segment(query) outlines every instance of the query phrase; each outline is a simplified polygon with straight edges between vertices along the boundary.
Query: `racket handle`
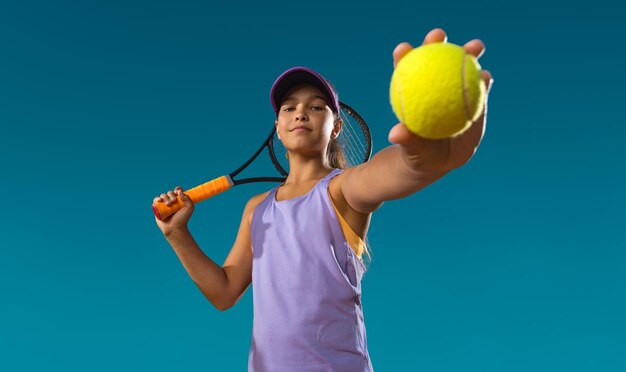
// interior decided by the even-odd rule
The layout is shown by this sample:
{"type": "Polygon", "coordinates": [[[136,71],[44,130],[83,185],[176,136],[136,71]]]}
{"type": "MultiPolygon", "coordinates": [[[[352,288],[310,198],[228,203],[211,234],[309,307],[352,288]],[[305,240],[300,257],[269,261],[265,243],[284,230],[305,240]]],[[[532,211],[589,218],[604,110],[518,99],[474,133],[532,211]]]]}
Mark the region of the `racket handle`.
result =
{"type": "MultiPolygon", "coordinates": [[[[191,200],[195,204],[214,196],[227,190],[232,186],[233,182],[229,176],[222,176],[188,190],[184,192],[191,200]]],[[[168,206],[163,202],[157,202],[152,205],[155,216],[160,220],[164,220],[172,214],[184,207],[182,200],[177,195],[176,202],[168,206]]]]}

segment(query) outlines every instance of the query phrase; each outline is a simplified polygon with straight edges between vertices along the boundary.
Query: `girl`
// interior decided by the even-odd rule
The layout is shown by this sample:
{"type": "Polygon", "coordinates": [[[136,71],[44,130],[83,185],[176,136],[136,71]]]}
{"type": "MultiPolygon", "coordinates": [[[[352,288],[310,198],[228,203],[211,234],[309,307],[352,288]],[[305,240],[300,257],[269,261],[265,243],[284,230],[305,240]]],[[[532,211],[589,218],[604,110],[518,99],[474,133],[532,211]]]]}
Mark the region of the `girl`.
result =
{"type": "MultiPolygon", "coordinates": [[[[366,251],[364,243],[371,215],[385,201],[404,197],[420,190],[468,161],[476,150],[484,134],[486,109],[476,122],[459,137],[437,140],[428,140],[410,133],[402,123],[392,128],[388,139],[394,144],[378,152],[367,163],[348,169],[342,169],[340,152],[335,141],[342,128],[337,95],[332,86],[316,72],[305,68],[293,68],[282,74],[273,85],[270,96],[277,117],[275,123],[279,138],[287,150],[290,173],[284,183],[250,199],[245,207],[236,240],[222,268],[207,257],[197,245],[186,226],[195,208],[180,186],[153,199],[170,205],[178,196],[186,206],[165,220],[156,222],[195,283],[210,302],[221,311],[233,306],[253,282],[254,319],[248,365],[250,371],[373,371],[367,346],[361,297],[361,278],[365,271],[362,254],[366,251]]],[[[446,33],[439,28],[427,33],[424,43],[446,42],[446,33]]],[[[478,58],[484,50],[482,41],[473,40],[464,45],[467,52],[478,58]]],[[[394,65],[413,48],[409,43],[400,43],[393,52],[394,65]]],[[[492,80],[490,73],[483,70],[482,75],[489,91],[492,80]]]]}

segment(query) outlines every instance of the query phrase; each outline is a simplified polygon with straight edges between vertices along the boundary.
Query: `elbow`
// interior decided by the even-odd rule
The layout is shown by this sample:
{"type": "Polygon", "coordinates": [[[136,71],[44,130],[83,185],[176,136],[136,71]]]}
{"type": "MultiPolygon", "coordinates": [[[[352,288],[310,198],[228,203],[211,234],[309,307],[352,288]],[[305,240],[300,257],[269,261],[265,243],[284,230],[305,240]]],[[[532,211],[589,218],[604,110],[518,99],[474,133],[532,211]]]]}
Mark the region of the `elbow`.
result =
{"type": "Polygon", "coordinates": [[[227,310],[231,308],[233,306],[231,305],[222,305],[214,304],[215,308],[220,311],[222,312],[227,310]]]}
{"type": "Polygon", "coordinates": [[[195,284],[202,294],[217,310],[222,311],[228,310],[230,308],[234,305],[232,301],[225,296],[219,296],[213,295],[204,290],[198,283],[194,281],[195,284]]]}
{"type": "Polygon", "coordinates": [[[231,301],[221,300],[223,301],[212,301],[212,303],[217,310],[221,311],[225,311],[233,307],[234,303],[231,301]]]}

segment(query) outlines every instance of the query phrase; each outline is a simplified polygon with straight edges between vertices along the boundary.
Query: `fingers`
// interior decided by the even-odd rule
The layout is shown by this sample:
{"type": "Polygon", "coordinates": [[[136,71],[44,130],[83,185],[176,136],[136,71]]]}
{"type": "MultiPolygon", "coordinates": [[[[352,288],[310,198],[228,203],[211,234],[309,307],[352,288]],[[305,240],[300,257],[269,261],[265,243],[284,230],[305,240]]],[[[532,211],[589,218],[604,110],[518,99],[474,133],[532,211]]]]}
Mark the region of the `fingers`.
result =
{"type": "Polygon", "coordinates": [[[165,193],[160,194],[160,196],[154,198],[152,202],[163,202],[167,205],[170,205],[177,202],[177,197],[180,197],[184,202],[184,199],[189,199],[187,195],[184,194],[182,187],[178,186],[177,185],[174,189],[169,191],[165,193]]]}
{"type": "MultiPolygon", "coordinates": [[[[479,39],[474,39],[466,43],[464,46],[465,52],[479,59],[485,52],[486,48],[483,42],[479,39]]],[[[423,44],[427,44],[439,42],[447,42],[447,36],[444,30],[440,28],[435,28],[428,33],[425,38],[423,44]]],[[[481,73],[484,80],[487,88],[488,93],[493,82],[493,78],[488,71],[484,70],[481,73]]]]}
{"type": "MultiPolygon", "coordinates": [[[[437,28],[430,31],[426,36],[424,40],[423,45],[432,43],[441,42],[447,42],[447,37],[444,30],[439,28],[437,28]]],[[[393,52],[394,68],[396,67],[398,62],[409,52],[413,49],[413,46],[407,42],[404,42],[397,45],[393,52]]]]}
{"type": "Polygon", "coordinates": [[[440,28],[436,28],[432,30],[425,36],[423,43],[423,45],[440,42],[447,42],[447,36],[444,30],[440,28]]]}
{"type": "Polygon", "coordinates": [[[481,73],[481,75],[485,83],[486,89],[487,94],[489,94],[490,90],[494,80],[490,72],[486,70],[482,70],[481,73]]]}
{"type": "Polygon", "coordinates": [[[183,204],[185,207],[189,207],[193,205],[193,203],[191,199],[188,195],[183,192],[182,188],[178,190],[178,195],[183,202],[183,204]]]}
{"type": "MultiPolygon", "coordinates": [[[[485,50],[485,45],[481,40],[477,39],[473,39],[465,44],[464,48],[467,53],[474,56],[474,57],[479,58],[484,54],[485,50]]],[[[489,93],[491,86],[493,82],[493,78],[490,72],[486,70],[482,70],[481,75],[485,83],[486,88],[486,92],[489,93]]]]}
{"type": "Polygon", "coordinates": [[[473,57],[479,58],[483,54],[485,50],[485,46],[483,42],[481,40],[477,39],[473,39],[465,44],[464,47],[465,51],[469,54],[475,56],[473,57]]]}
{"type": "MultiPolygon", "coordinates": [[[[442,42],[447,42],[447,36],[444,30],[440,28],[435,28],[428,33],[424,38],[423,45],[428,44],[442,42]]],[[[465,44],[464,47],[467,53],[472,55],[478,58],[484,53],[485,49],[484,43],[478,39],[473,39],[465,44]]]]}
{"type": "MultiPolygon", "coordinates": [[[[464,48],[467,53],[472,55],[477,58],[479,58],[485,53],[485,44],[479,39],[473,39],[465,44],[464,48]]],[[[435,43],[447,42],[447,36],[444,30],[440,28],[435,28],[426,35],[422,44],[423,45],[435,43]]],[[[398,62],[409,52],[414,48],[408,42],[404,42],[397,45],[393,52],[394,68],[395,68],[398,62]]]]}
{"type": "Polygon", "coordinates": [[[393,62],[394,68],[395,68],[398,62],[409,52],[413,49],[413,46],[407,42],[404,42],[397,45],[393,52],[393,62]]]}

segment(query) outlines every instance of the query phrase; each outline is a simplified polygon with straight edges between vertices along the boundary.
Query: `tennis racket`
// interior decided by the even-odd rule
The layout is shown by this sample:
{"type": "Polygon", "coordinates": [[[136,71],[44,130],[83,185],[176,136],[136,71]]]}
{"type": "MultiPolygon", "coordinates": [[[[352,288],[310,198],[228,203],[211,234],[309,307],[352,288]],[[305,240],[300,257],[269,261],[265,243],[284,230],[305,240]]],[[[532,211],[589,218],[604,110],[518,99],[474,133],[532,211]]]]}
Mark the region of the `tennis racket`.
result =
{"type": "MultiPolygon", "coordinates": [[[[227,175],[221,176],[203,184],[185,191],[194,204],[198,203],[238,185],[255,182],[284,182],[289,172],[289,164],[286,150],[277,136],[274,125],[272,130],[257,151],[240,167],[227,175]],[[252,163],[264,149],[267,149],[270,159],[280,176],[272,177],[258,177],[239,179],[234,178],[252,163]]],[[[347,168],[352,167],[368,161],[371,155],[372,149],[371,133],[365,121],[354,109],[340,101],[341,111],[340,115],[343,120],[342,130],[336,138],[342,147],[347,168]]],[[[156,202],[152,205],[155,216],[160,220],[164,220],[185,205],[178,196],[176,202],[168,205],[163,202],[156,202]]]]}

